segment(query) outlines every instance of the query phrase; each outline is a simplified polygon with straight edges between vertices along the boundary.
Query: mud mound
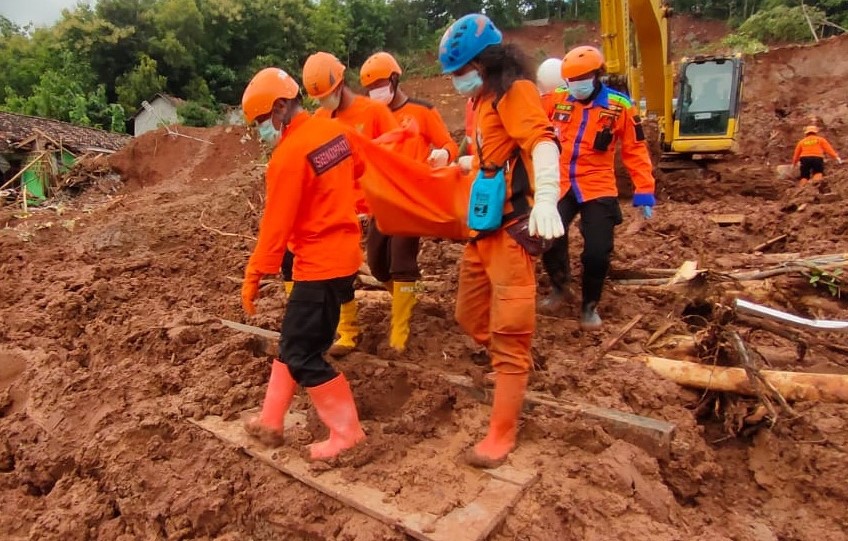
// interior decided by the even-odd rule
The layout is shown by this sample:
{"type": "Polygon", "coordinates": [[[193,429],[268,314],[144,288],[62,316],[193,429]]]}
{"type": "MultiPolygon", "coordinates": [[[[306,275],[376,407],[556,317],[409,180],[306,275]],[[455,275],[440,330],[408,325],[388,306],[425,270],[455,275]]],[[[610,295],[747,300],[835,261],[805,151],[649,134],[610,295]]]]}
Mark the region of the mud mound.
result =
{"type": "Polygon", "coordinates": [[[166,179],[201,180],[224,177],[258,157],[260,153],[258,141],[250,136],[246,128],[230,126],[207,129],[180,126],[171,128],[171,132],[177,132],[182,135],[174,135],[164,128],[143,134],[109,159],[110,166],[122,176],[128,188],[143,187],[157,184],[166,179]]]}
{"type": "Polygon", "coordinates": [[[740,123],[740,155],[754,165],[775,165],[791,161],[794,146],[803,135],[802,128],[808,124],[816,124],[823,128],[822,134],[830,140],[839,152],[845,153],[844,146],[848,136],[848,104],[844,83],[848,76],[848,35],[826,39],[814,45],[780,48],[746,59],[745,78],[743,84],[743,104],[740,123]]]}

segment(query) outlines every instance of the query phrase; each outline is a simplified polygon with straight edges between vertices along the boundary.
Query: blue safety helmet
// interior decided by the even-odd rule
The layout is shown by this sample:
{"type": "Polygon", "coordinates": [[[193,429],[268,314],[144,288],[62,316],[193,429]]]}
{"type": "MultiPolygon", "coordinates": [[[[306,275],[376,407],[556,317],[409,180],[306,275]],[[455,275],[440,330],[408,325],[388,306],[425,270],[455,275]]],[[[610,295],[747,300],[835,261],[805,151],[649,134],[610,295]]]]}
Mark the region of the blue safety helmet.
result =
{"type": "Polygon", "coordinates": [[[473,13],[464,16],[452,24],[445,32],[441,40],[439,48],[439,59],[443,73],[448,74],[455,72],[467,64],[490,45],[496,45],[502,43],[502,34],[487,16],[477,13],[473,13]]]}

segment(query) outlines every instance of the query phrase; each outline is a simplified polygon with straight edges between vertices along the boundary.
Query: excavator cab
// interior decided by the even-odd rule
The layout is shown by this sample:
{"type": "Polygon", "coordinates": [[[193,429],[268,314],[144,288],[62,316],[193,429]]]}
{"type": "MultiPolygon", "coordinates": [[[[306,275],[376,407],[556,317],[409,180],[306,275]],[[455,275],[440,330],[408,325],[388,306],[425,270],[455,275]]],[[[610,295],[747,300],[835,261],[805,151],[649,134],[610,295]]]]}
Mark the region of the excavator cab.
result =
{"type": "Polygon", "coordinates": [[[693,59],[683,59],[680,63],[677,101],[674,111],[673,136],[671,140],[671,152],[686,154],[716,154],[732,152],[737,133],[742,81],[742,59],[740,55],[729,57],[697,57],[693,59]]]}

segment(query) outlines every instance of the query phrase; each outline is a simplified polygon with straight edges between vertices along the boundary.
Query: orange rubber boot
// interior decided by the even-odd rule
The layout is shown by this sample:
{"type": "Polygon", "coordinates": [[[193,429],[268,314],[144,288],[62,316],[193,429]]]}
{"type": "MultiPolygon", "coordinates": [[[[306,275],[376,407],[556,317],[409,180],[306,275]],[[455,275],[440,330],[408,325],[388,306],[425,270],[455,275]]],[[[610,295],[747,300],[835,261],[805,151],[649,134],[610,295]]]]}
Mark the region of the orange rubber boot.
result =
{"type": "Polygon", "coordinates": [[[473,466],[484,468],[493,468],[502,464],[515,446],[516,440],[518,420],[522,407],[529,374],[512,374],[496,373],[494,397],[488,435],[470,451],[467,458],[468,462],[473,466]]]}
{"type": "Polygon", "coordinates": [[[280,361],[275,359],[272,364],[271,374],[260,414],[248,419],[245,424],[245,429],[250,435],[255,437],[268,446],[275,447],[283,443],[284,421],[297,387],[297,383],[293,379],[286,365],[280,361]]]}
{"type": "Polygon", "coordinates": [[[335,458],[343,451],[351,448],[366,438],[359,421],[358,414],[349,383],[342,373],[333,379],[316,387],[307,388],[308,393],[314,404],[320,418],[330,431],[329,438],[324,441],[309,445],[310,455],[311,460],[325,460],[335,458]]]}

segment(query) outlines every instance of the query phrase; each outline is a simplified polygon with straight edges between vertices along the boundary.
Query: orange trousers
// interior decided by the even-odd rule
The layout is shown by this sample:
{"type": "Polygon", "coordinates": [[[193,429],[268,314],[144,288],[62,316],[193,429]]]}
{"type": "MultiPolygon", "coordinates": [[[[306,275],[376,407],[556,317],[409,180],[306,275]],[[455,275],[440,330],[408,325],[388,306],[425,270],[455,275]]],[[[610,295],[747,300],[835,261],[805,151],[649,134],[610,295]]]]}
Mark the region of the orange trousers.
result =
{"type": "Polygon", "coordinates": [[[461,263],[459,285],[455,316],[461,328],[478,343],[487,346],[495,372],[507,374],[527,374],[531,367],[530,345],[535,328],[536,302],[536,280],[532,258],[505,230],[501,230],[480,240],[467,243],[461,263]]]}

